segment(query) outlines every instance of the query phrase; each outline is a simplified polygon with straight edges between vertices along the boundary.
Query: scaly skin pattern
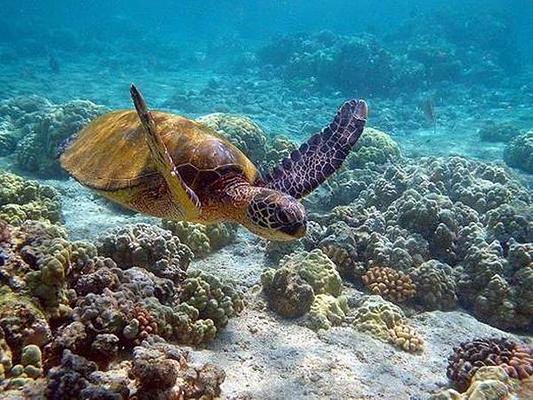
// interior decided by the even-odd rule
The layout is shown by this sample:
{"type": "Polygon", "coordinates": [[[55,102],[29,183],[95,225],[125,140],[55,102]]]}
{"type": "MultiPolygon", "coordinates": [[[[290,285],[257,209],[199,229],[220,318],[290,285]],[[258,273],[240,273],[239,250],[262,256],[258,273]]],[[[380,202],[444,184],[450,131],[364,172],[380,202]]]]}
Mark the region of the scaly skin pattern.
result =
{"type": "Polygon", "coordinates": [[[359,138],[362,133],[367,119],[368,107],[363,100],[352,100],[344,103],[338,111],[332,122],[320,132],[311,137],[306,143],[302,144],[300,148],[296,150],[266,177],[265,182],[266,187],[288,194],[298,199],[312,192],[340,167],[359,138]]]}

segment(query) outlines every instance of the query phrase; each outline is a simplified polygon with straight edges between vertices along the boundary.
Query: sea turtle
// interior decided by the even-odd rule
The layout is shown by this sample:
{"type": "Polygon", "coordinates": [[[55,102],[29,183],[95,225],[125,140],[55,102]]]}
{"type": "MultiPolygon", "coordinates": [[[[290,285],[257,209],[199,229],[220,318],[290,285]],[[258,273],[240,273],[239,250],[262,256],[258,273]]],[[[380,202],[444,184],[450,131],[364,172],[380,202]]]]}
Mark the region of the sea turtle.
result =
{"type": "Polygon", "coordinates": [[[343,104],[330,124],[303,144],[267,176],[261,177],[254,165],[240,150],[203,124],[174,114],[149,111],[142,95],[132,83],[130,92],[136,110],[123,110],[111,112],[99,117],[79,132],[63,149],[60,159],[61,164],[76,180],[111,200],[136,211],[157,217],[175,220],[184,220],[208,224],[223,221],[238,222],[259,236],[273,240],[292,240],[300,238],[305,234],[307,221],[305,209],[298,200],[314,190],[338,169],[362,133],[367,117],[367,104],[362,100],[351,100],[343,104]]]}

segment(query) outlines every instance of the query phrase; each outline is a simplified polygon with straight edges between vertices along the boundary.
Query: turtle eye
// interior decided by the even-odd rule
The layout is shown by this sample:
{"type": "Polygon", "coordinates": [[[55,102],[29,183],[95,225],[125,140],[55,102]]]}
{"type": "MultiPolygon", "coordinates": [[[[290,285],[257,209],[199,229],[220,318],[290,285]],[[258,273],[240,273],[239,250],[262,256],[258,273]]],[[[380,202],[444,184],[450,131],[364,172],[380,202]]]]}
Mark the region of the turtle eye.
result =
{"type": "Polygon", "coordinates": [[[276,212],[276,216],[279,222],[285,224],[289,223],[289,219],[288,215],[286,211],[281,209],[278,209],[276,212]]]}

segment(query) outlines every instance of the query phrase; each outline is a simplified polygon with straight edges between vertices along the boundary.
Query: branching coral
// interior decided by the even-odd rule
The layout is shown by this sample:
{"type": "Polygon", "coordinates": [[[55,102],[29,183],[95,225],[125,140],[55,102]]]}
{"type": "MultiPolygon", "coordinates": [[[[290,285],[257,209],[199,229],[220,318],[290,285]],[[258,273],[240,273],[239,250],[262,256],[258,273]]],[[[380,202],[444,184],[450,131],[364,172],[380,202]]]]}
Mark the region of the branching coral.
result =
{"type": "Polygon", "coordinates": [[[38,220],[56,223],[61,221],[61,213],[59,197],[59,193],[54,189],[48,186],[42,185],[35,181],[31,181],[7,172],[0,171],[0,218],[13,225],[18,225],[27,220],[38,220]]]}
{"type": "Polygon", "coordinates": [[[181,221],[177,222],[175,221],[163,220],[162,227],[169,230],[178,237],[181,242],[189,247],[196,257],[203,257],[214,251],[219,249],[227,245],[233,241],[236,235],[237,229],[237,225],[226,223],[219,223],[211,225],[205,225],[181,221]]]}
{"type": "Polygon", "coordinates": [[[499,339],[493,338],[479,339],[461,343],[460,347],[454,348],[454,353],[450,356],[447,371],[448,378],[461,390],[466,389],[470,384],[473,376],[482,366],[502,366],[507,373],[512,378],[521,379],[525,379],[533,375],[533,349],[529,346],[516,343],[511,340],[503,338],[499,339]]]}
{"type": "Polygon", "coordinates": [[[368,270],[362,277],[363,283],[375,294],[381,295],[384,298],[392,301],[398,303],[404,302],[409,299],[415,296],[416,292],[416,286],[408,275],[400,271],[396,271],[392,268],[375,266],[368,270]]]}

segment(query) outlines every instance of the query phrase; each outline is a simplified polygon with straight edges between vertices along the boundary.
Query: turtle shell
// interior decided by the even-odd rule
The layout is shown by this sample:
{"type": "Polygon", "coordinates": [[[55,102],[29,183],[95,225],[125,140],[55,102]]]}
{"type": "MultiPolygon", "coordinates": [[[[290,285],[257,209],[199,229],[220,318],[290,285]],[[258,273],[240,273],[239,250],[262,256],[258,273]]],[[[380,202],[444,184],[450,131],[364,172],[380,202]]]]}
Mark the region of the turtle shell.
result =
{"type": "MultiPolygon", "coordinates": [[[[136,111],[112,111],[98,118],[84,128],[63,153],[60,158],[62,166],[76,179],[86,186],[102,191],[118,191],[138,186],[149,186],[162,178],[152,160],[143,129],[136,111]]],[[[180,116],[159,112],[152,112],[158,132],[183,180],[198,194],[204,191],[212,183],[220,177],[230,172],[241,174],[248,182],[254,182],[257,176],[257,170],[250,160],[238,149],[207,126],[180,116]]]]}

